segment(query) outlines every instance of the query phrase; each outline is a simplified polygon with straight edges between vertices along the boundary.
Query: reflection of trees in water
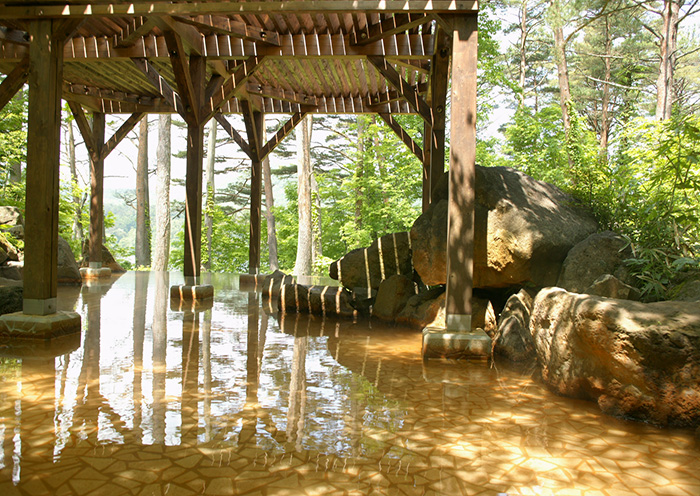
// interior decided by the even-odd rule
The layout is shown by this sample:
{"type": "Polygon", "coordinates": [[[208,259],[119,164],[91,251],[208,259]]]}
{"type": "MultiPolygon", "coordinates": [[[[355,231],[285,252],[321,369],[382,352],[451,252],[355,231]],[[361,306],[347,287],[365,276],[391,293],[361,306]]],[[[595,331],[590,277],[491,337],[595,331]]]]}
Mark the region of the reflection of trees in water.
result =
{"type": "Polygon", "coordinates": [[[153,402],[152,409],[152,434],[154,444],[165,444],[165,422],[166,410],[165,395],[166,373],[167,331],[167,313],[169,301],[169,273],[161,272],[156,274],[156,282],[152,331],[152,360],[153,364],[152,391],[153,402]]]}

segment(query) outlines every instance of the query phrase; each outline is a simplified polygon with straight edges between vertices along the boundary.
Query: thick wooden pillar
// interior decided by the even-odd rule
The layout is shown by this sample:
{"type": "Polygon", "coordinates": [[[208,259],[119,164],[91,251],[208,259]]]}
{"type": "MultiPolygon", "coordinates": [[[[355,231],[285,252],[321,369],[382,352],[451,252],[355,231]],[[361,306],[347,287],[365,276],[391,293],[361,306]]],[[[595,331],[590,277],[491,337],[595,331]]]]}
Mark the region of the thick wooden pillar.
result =
{"type": "Polygon", "coordinates": [[[93,143],[96,153],[90,155],[91,186],[90,207],[90,227],[89,264],[90,268],[99,269],[102,265],[103,226],[104,222],[103,199],[104,167],[104,160],[101,153],[104,146],[105,126],[105,113],[93,113],[92,132],[93,143]]]}
{"type": "Polygon", "coordinates": [[[471,331],[473,272],[474,234],[476,135],[477,45],[477,14],[454,16],[452,63],[451,122],[451,143],[450,154],[447,261],[446,323],[448,331],[471,331]]]}
{"type": "Polygon", "coordinates": [[[432,190],[444,173],[445,151],[446,99],[449,74],[450,39],[441,28],[437,27],[435,54],[432,56],[430,88],[427,104],[431,107],[434,125],[424,124],[424,153],[423,176],[423,211],[425,211],[432,200],[432,190]]]}
{"type": "Polygon", "coordinates": [[[198,108],[192,110],[192,115],[188,120],[186,176],[186,205],[184,263],[184,273],[186,284],[195,285],[199,283],[201,255],[202,181],[203,163],[203,149],[204,123],[199,118],[195,118],[194,113],[200,112],[202,107],[204,90],[205,63],[203,58],[198,56],[191,56],[189,63],[189,68],[194,94],[194,98],[199,104],[198,108]]]}
{"type": "Polygon", "coordinates": [[[29,48],[29,72],[28,76],[29,92],[27,154],[26,214],[24,284],[24,297],[23,310],[25,314],[44,315],[56,313],[58,233],[60,120],[62,84],[63,40],[54,40],[55,20],[31,20],[29,24],[30,43],[29,48]]]}
{"type": "Polygon", "coordinates": [[[251,114],[251,128],[248,132],[252,158],[251,163],[251,182],[249,244],[249,274],[258,274],[260,265],[261,227],[261,209],[262,167],[262,162],[260,159],[260,153],[264,130],[264,117],[261,112],[253,111],[251,114]]]}

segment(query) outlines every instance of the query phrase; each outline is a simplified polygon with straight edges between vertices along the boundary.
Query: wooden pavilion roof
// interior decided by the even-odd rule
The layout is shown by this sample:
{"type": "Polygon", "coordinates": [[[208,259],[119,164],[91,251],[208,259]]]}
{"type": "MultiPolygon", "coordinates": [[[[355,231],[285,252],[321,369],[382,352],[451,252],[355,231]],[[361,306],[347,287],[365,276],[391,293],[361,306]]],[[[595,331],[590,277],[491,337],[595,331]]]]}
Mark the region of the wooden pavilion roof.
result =
{"type": "Polygon", "coordinates": [[[205,118],[222,113],[242,113],[245,105],[266,113],[412,113],[426,116],[431,110],[424,104],[434,72],[433,55],[444,45],[450,14],[477,12],[477,1],[395,1],[391,0],[257,1],[232,2],[216,0],[194,2],[172,1],[0,0],[0,73],[9,74],[27,65],[30,20],[52,17],[63,21],[69,34],[64,48],[63,97],[90,110],[108,113],[185,112],[192,90],[186,69],[189,56],[202,56],[206,62],[205,118]]]}

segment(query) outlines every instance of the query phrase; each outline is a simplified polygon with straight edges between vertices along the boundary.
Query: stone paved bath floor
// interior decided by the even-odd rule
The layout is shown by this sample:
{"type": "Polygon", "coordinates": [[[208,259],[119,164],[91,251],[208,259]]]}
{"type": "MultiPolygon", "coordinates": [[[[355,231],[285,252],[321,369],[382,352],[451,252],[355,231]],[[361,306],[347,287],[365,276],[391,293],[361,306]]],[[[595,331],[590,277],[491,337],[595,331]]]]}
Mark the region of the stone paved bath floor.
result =
{"type": "Polygon", "coordinates": [[[35,347],[0,341],[0,495],[195,495],[398,494],[493,495],[700,495],[700,445],[691,432],[668,430],[606,417],[591,403],[554,396],[525,373],[483,362],[421,362],[421,335],[414,330],[316,318],[269,316],[259,304],[259,294],[239,291],[236,276],[212,276],[216,292],[213,309],[196,313],[169,308],[168,285],[181,283],[181,276],[139,272],[73,289],[60,288],[60,309],[74,309],[82,315],[82,337],[35,347]]]}

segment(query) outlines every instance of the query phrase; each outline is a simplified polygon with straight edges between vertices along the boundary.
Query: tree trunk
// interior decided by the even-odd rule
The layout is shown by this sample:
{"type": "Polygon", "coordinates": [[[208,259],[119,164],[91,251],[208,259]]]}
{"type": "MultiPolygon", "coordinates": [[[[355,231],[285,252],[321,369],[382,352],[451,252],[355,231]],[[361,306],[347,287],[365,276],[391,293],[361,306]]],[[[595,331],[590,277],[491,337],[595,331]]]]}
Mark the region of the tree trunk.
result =
{"type": "Polygon", "coordinates": [[[298,243],[294,273],[298,276],[311,275],[312,241],[311,200],[311,180],[310,147],[312,124],[312,116],[308,115],[301,122],[297,129],[298,192],[298,243]]]}
{"type": "Polygon", "coordinates": [[[553,29],[555,48],[555,57],[557,66],[558,78],[560,93],[560,104],[562,111],[565,133],[568,138],[570,127],[569,104],[571,97],[569,82],[568,66],[567,66],[565,41],[561,25],[556,25],[553,29]]]}
{"type": "Polygon", "coordinates": [[[147,115],[140,121],[139,134],[139,140],[137,160],[136,189],[136,204],[137,208],[136,223],[135,260],[137,267],[150,267],[151,263],[149,214],[148,179],[148,124],[147,115]]]}
{"type": "Polygon", "coordinates": [[[660,34],[659,44],[660,48],[660,56],[659,75],[657,81],[657,94],[656,119],[661,120],[670,119],[673,101],[673,91],[674,73],[676,58],[677,34],[679,18],[680,3],[674,0],[664,0],[662,15],[662,30],[660,34]]]}
{"type": "Polygon", "coordinates": [[[519,106],[524,108],[525,100],[525,83],[527,64],[526,54],[527,30],[527,0],[522,0],[520,8],[520,22],[521,20],[520,28],[521,30],[519,48],[520,54],[519,77],[519,86],[520,90],[519,101],[520,99],[519,106]]]}
{"type": "Polygon", "coordinates": [[[267,238],[269,258],[270,269],[274,271],[279,269],[279,265],[277,247],[277,242],[275,221],[275,217],[273,212],[274,206],[273,186],[272,182],[269,156],[263,160],[262,165],[264,184],[265,208],[265,213],[267,228],[267,238]]]}
{"type": "Polygon", "coordinates": [[[312,267],[315,267],[317,262],[322,256],[322,238],[321,215],[321,210],[320,191],[314,171],[312,169],[310,177],[310,182],[312,198],[311,205],[312,231],[312,267]]]}
{"type": "Polygon", "coordinates": [[[170,188],[171,144],[171,115],[162,113],[159,117],[159,136],[157,150],[156,189],[156,223],[155,246],[153,261],[153,271],[166,271],[168,267],[170,245],[170,197],[169,192],[170,188]]]}
{"type": "Polygon", "coordinates": [[[360,183],[364,175],[364,125],[363,116],[357,116],[358,130],[358,141],[357,145],[358,149],[358,166],[356,172],[356,177],[358,181],[355,190],[355,224],[357,229],[361,229],[363,225],[362,213],[363,207],[363,192],[360,183]]]}
{"type": "Polygon", "coordinates": [[[73,240],[79,241],[82,250],[83,240],[83,233],[81,219],[82,214],[81,201],[80,197],[77,194],[78,183],[76,165],[76,156],[75,154],[76,148],[72,121],[68,121],[67,123],[68,145],[68,157],[71,179],[71,186],[73,191],[72,200],[75,206],[75,212],[73,220],[72,235],[73,240]]]}
{"type": "Polygon", "coordinates": [[[610,90],[611,72],[612,38],[610,32],[610,21],[609,16],[605,16],[605,56],[604,60],[605,68],[605,75],[603,88],[601,116],[600,149],[600,159],[606,164],[608,155],[607,151],[609,138],[610,124],[609,110],[610,100],[610,90]]]}
{"type": "Polygon", "coordinates": [[[210,129],[207,154],[206,177],[205,209],[204,224],[206,235],[206,240],[207,258],[204,267],[206,271],[211,271],[212,251],[212,243],[213,225],[212,210],[214,206],[215,190],[214,170],[215,160],[215,154],[217,127],[216,120],[212,118],[210,129]]]}

